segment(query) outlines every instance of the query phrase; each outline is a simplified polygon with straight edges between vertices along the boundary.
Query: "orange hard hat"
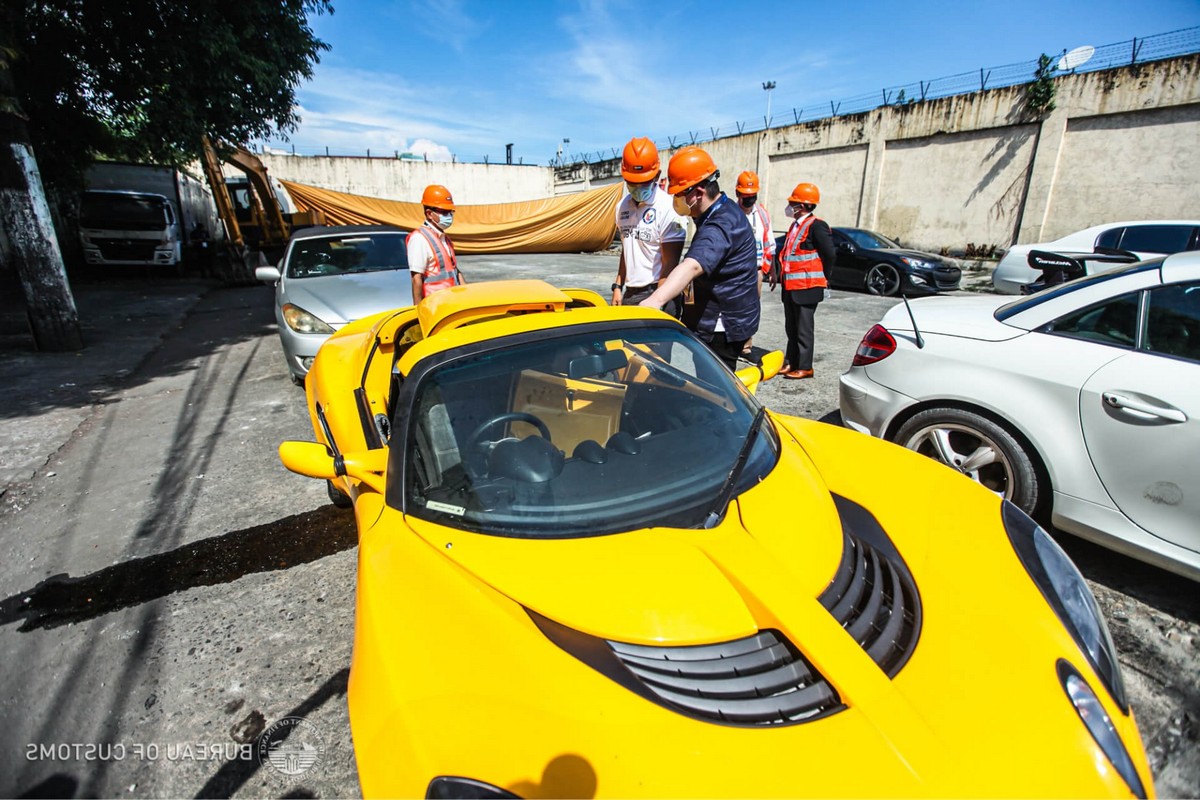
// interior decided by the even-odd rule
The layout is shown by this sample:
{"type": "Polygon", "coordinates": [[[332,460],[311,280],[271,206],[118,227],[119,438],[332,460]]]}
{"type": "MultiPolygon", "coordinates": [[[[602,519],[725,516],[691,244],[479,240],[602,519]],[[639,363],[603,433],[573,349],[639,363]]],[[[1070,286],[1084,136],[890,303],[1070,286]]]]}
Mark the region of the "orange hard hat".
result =
{"type": "Polygon", "coordinates": [[[668,168],[668,194],[677,195],[714,176],[718,173],[717,167],[707,152],[698,147],[690,146],[681,149],[671,157],[668,168]]]}
{"type": "Polygon", "coordinates": [[[817,186],[811,183],[799,183],[794,189],[788,200],[791,203],[803,203],[815,205],[820,202],[820,194],[817,186]]]}
{"type": "Polygon", "coordinates": [[[654,142],[647,138],[632,138],[624,148],[621,165],[621,173],[624,180],[634,183],[643,183],[654,179],[660,171],[660,163],[659,154],[654,142]]]}
{"type": "Polygon", "coordinates": [[[741,196],[758,195],[760,190],[759,181],[757,174],[751,171],[744,171],[738,177],[736,185],[736,194],[741,196]]]}
{"type": "Polygon", "coordinates": [[[439,185],[430,185],[425,188],[422,197],[422,206],[444,210],[455,211],[456,207],[450,192],[446,187],[439,185]]]}

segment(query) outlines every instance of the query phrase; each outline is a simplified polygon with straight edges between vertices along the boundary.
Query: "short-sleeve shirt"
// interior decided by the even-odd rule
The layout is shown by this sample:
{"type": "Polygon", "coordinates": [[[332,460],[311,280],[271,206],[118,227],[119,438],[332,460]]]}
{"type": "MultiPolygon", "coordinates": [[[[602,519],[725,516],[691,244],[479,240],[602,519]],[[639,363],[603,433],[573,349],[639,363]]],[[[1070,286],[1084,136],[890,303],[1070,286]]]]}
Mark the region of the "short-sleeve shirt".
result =
{"type": "Polygon", "coordinates": [[[626,192],[616,209],[616,222],[620,231],[625,267],[625,281],[628,288],[639,288],[658,282],[662,276],[662,242],[683,242],[686,235],[684,221],[673,209],[672,197],[656,185],[651,200],[639,205],[626,192]]]}
{"type": "MultiPolygon", "coordinates": [[[[420,235],[414,235],[408,238],[407,247],[407,255],[410,272],[426,275],[431,274],[430,269],[437,272],[437,259],[427,239],[420,235]]],[[[427,222],[423,225],[442,241],[446,243],[446,235],[427,222]]]]}
{"type": "Polygon", "coordinates": [[[719,330],[718,323],[722,326],[729,341],[743,341],[752,337],[758,328],[761,312],[758,291],[758,259],[752,226],[746,215],[722,193],[708,210],[696,220],[696,231],[686,255],[699,263],[704,273],[694,280],[695,303],[684,306],[683,323],[704,338],[719,330]]]}
{"type": "Polygon", "coordinates": [[[759,258],[760,267],[764,274],[769,273],[775,252],[775,244],[770,219],[768,213],[761,203],[756,203],[747,216],[751,221],[756,241],[756,251],[759,258]]]}

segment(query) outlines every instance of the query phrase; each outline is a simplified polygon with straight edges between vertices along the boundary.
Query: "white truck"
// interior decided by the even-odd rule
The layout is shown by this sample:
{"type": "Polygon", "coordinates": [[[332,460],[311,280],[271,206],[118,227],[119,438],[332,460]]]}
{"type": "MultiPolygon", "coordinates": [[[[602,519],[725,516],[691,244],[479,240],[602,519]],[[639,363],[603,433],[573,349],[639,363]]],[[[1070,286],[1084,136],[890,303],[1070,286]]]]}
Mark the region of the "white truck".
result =
{"type": "Polygon", "coordinates": [[[110,162],[99,162],[89,170],[86,190],[81,198],[80,235],[86,263],[92,265],[135,265],[180,268],[188,261],[202,267],[212,260],[214,251],[223,243],[225,233],[209,188],[205,183],[178,169],[154,165],[110,162]]]}

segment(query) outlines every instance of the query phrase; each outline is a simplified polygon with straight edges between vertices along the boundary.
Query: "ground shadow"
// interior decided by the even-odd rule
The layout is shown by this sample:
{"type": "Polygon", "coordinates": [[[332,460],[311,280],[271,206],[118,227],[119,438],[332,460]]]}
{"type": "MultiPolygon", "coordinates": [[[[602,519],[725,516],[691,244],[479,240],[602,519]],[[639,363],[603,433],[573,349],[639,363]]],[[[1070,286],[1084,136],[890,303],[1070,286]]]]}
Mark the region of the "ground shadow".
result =
{"type": "Polygon", "coordinates": [[[287,517],[278,521],[220,535],[156,555],[132,559],[79,578],[62,575],[53,576],[24,591],[0,601],[0,625],[24,620],[18,630],[25,632],[89,620],[120,609],[142,604],[191,588],[229,583],[248,574],[287,569],[296,565],[311,562],[356,546],[357,535],[352,514],[327,506],[317,510],[287,517]]]}
{"type": "Polygon", "coordinates": [[[1168,615],[1193,624],[1200,624],[1200,593],[1195,582],[1155,566],[1137,560],[1073,535],[1058,533],[1055,538],[1063,548],[1085,577],[1120,593],[1131,597],[1168,615]]]}
{"type": "Polygon", "coordinates": [[[105,280],[72,280],[72,290],[85,346],[80,352],[57,353],[37,351],[29,328],[22,289],[13,274],[0,273],[0,384],[6,387],[5,404],[0,410],[0,419],[22,418],[58,408],[77,408],[106,402],[122,390],[167,375],[183,373],[193,368],[194,360],[229,345],[271,333],[275,324],[270,286],[226,287],[210,279],[165,277],[138,279],[117,275],[105,280]],[[207,308],[224,310],[222,324],[206,327],[202,335],[177,343],[167,360],[150,358],[190,313],[207,308]]]}
{"type": "Polygon", "coordinates": [[[818,421],[829,424],[838,426],[842,426],[844,425],[842,417],[839,409],[835,409],[828,412],[819,418],[818,421]]]}
{"type": "MultiPolygon", "coordinates": [[[[196,798],[230,798],[256,773],[262,768],[259,758],[251,759],[237,759],[226,762],[205,784],[197,793],[196,798]]],[[[330,677],[307,698],[283,716],[303,719],[332,698],[346,695],[348,685],[349,669],[343,668],[330,677]]],[[[293,787],[282,797],[313,797],[316,795],[301,787],[293,787]]],[[[282,728],[274,738],[277,742],[286,740],[295,727],[282,728]]]]}

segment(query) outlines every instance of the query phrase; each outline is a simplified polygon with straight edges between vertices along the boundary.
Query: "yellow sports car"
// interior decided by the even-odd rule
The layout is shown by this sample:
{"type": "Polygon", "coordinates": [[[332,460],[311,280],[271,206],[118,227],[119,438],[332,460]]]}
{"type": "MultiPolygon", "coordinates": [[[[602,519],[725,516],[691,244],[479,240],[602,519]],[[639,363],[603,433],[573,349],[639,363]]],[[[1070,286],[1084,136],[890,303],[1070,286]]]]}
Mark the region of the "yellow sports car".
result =
{"type": "Polygon", "coordinates": [[[455,286],[410,307],[349,324],[322,345],[305,389],[318,443],[285,442],[280,457],[291,471],[328,481],[335,501],[353,505],[360,542],[350,716],[362,790],[368,796],[513,797],[1149,796],[1153,783],[1108,631],[1085,581],[1052,539],[1022,512],[966,477],[913,452],[834,426],[770,413],[753,396],[758,384],[779,372],[781,353],[733,374],[680,324],[657,310],[610,306],[597,294],[531,280],[455,286]]]}

